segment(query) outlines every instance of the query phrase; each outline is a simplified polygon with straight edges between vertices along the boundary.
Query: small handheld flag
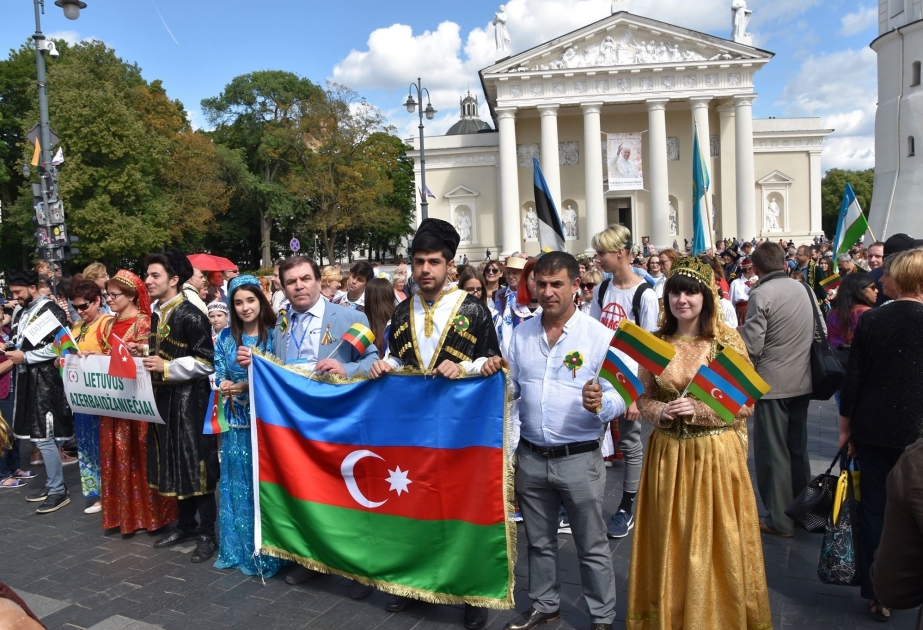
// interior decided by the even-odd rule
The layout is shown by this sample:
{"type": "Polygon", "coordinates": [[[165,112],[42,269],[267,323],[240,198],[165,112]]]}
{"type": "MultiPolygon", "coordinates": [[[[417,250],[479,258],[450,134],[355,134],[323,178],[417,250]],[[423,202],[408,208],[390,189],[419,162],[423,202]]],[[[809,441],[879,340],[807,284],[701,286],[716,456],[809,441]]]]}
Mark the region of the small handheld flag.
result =
{"type": "Polygon", "coordinates": [[[631,322],[627,319],[623,319],[615,333],[610,345],[626,354],[647,370],[656,375],[660,375],[675,355],[676,349],[670,344],[631,322]]]}
{"type": "Polygon", "coordinates": [[[735,417],[746,402],[746,395],[731,384],[707,366],[701,366],[686,389],[714,411],[728,424],[732,423],[735,417]]]}
{"type": "Polygon", "coordinates": [[[826,291],[830,291],[836,289],[841,284],[842,278],[837,274],[835,273],[830,276],[826,278],[819,283],[822,288],[826,291]]]}
{"type": "Polygon", "coordinates": [[[624,400],[626,407],[631,406],[645,390],[640,380],[618,356],[614,349],[609,347],[602,365],[598,377],[609,382],[624,400]]]}
{"type": "Polygon", "coordinates": [[[67,329],[62,327],[56,335],[53,344],[53,349],[55,353],[59,357],[69,353],[75,354],[79,351],[77,346],[67,329]]]}
{"type": "Polygon", "coordinates": [[[122,339],[115,335],[111,335],[112,341],[110,358],[108,370],[108,375],[122,378],[135,379],[137,376],[137,369],[135,363],[122,339]]]}
{"type": "Polygon", "coordinates": [[[709,365],[710,368],[745,394],[747,405],[751,405],[771,390],[771,386],[762,379],[744,358],[730,347],[726,347],[709,365]]]}
{"type": "Polygon", "coordinates": [[[369,346],[374,343],[375,337],[374,333],[367,327],[360,323],[355,323],[341,336],[341,342],[345,342],[354,347],[360,355],[364,353],[369,346]]]}
{"type": "Polygon", "coordinates": [[[207,413],[203,429],[203,434],[210,435],[223,433],[228,431],[229,427],[226,420],[223,398],[219,390],[212,390],[208,404],[207,413]]]}

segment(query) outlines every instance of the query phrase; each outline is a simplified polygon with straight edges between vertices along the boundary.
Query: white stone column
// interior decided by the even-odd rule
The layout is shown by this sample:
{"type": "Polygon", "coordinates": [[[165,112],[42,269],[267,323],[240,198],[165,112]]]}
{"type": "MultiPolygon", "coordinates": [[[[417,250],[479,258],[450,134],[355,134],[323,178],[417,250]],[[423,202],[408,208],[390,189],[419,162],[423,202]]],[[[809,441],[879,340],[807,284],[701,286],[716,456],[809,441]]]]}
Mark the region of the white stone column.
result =
{"type": "Polygon", "coordinates": [[[585,180],[586,218],[584,239],[587,244],[587,253],[593,252],[591,242],[594,235],[606,229],[606,212],[604,196],[604,173],[602,161],[600,114],[602,103],[582,103],[584,131],[583,154],[585,180]]]}
{"type": "Polygon", "coordinates": [[[558,141],[557,113],[558,105],[544,105],[538,107],[541,118],[541,169],[549,188],[554,203],[560,214],[561,208],[560,173],[558,141]]]}
{"type": "Polygon", "coordinates": [[[516,109],[498,109],[496,112],[498,121],[499,133],[500,187],[499,194],[500,206],[501,256],[506,256],[522,249],[521,222],[521,214],[520,210],[515,120],[516,114],[516,109]]]}
{"type": "MultiPolygon", "coordinates": [[[[692,130],[698,129],[698,137],[700,154],[708,170],[709,176],[709,187],[706,193],[706,216],[701,217],[705,221],[706,243],[710,248],[715,241],[715,232],[716,226],[711,225],[711,212],[714,206],[711,180],[715,179],[711,169],[710,150],[709,105],[711,97],[690,98],[694,126],[692,130]]],[[[694,142],[690,142],[690,147],[694,147],[694,142]]]]}
{"type": "Polygon", "coordinates": [[[731,236],[736,233],[736,168],[734,156],[736,152],[734,103],[723,103],[716,108],[719,116],[719,148],[718,169],[720,173],[719,184],[718,224],[717,235],[720,238],[731,236]]]}
{"type": "Polygon", "coordinates": [[[726,236],[736,236],[742,240],[748,240],[759,235],[756,218],[754,161],[753,148],[752,102],[757,95],[740,95],[734,97],[735,113],[735,141],[736,188],[737,210],[737,229],[735,234],[726,236]]]}
{"type": "Polygon", "coordinates": [[[822,181],[821,160],[822,150],[818,149],[809,151],[810,218],[810,236],[823,236],[822,219],[822,206],[821,185],[822,181]]]}
{"type": "MultiPolygon", "coordinates": [[[[649,119],[649,173],[650,205],[649,212],[651,241],[658,250],[672,246],[672,238],[669,233],[669,204],[668,165],[666,145],[665,106],[669,99],[647,100],[649,119]]],[[[640,243],[640,234],[632,234],[633,241],[640,243]]]]}

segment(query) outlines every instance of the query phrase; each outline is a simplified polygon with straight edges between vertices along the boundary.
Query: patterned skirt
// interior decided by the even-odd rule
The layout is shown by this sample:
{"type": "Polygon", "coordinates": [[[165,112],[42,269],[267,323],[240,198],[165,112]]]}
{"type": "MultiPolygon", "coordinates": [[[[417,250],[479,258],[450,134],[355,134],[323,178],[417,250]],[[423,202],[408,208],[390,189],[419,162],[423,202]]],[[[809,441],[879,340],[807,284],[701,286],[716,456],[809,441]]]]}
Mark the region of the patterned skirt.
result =
{"type": "Polygon", "coordinates": [[[100,464],[99,441],[99,416],[83,414],[74,414],[76,439],[78,451],[78,462],[82,491],[85,497],[91,498],[100,496],[100,464]]]}

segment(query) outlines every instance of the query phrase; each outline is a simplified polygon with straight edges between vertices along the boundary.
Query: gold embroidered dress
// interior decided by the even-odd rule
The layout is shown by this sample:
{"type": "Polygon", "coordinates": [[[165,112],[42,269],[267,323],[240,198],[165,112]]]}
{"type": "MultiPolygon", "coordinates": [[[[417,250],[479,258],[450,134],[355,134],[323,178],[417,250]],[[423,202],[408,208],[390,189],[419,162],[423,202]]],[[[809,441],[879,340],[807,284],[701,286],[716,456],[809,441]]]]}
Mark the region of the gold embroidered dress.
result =
{"type": "Polygon", "coordinates": [[[748,357],[742,340],[737,332],[719,323],[715,339],[664,336],[678,351],[660,378],[641,368],[638,373],[646,390],[637,403],[644,417],[655,426],[647,445],[638,495],[630,566],[627,628],[634,630],[688,630],[737,629],[766,630],[772,627],[756,504],[747,466],[746,418],[752,413],[752,407],[744,407],[730,426],[701,401],[694,400],[695,416],[658,422],[666,402],[678,398],[701,365],[709,363],[725,345],[748,357]]]}

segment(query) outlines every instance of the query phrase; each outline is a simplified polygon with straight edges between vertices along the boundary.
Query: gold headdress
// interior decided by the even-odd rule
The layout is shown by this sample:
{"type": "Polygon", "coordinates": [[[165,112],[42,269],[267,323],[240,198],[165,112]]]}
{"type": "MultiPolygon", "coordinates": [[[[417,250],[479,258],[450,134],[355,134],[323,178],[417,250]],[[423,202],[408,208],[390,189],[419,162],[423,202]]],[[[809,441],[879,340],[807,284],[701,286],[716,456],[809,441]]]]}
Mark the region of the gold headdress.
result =
{"type": "Polygon", "coordinates": [[[715,291],[716,287],[713,270],[708,264],[696,257],[683,257],[675,261],[671,268],[670,277],[676,274],[683,275],[697,280],[705,285],[715,291]]]}

